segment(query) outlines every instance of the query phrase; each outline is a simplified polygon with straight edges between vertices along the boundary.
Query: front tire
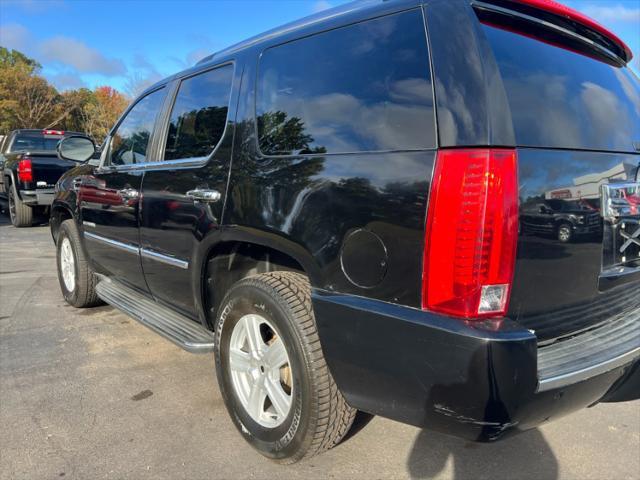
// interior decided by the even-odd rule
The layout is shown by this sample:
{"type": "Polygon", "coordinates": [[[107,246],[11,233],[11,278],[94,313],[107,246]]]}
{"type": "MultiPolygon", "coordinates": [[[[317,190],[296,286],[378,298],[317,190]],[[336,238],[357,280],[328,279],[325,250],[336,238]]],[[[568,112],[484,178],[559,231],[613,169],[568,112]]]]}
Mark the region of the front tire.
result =
{"type": "Polygon", "coordinates": [[[564,243],[568,243],[572,240],[573,234],[572,228],[571,224],[563,223],[559,225],[557,232],[557,237],[560,242],[564,243]]]}
{"type": "Polygon", "coordinates": [[[216,326],[216,368],[219,385],[227,408],[236,426],[245,439],[263,455],[281,463],[292,463],[328,450],[340,442],[353,423],[356,411],[348,405],[334,382],[323,356],[313,314],[308,280],[301,274],[290,272],[273,272],[249,277],[238,282],[231,288],[222,303],[221,313],[216,326]]]}
{"type": "Polygon", "coordinates": [[[10,185],[9,188],[8,199],[10,218],[11,222],[16,228],[31,227],[33,222],[33,212],[32,208],[24,204],[18,196],[14,185],[10,185]]]}
{"type": "Polygon", "coordinates": [[[57,271],[61,290],[66,301],[71,305],[78,308],[83,308],[96,306],[102,303],[95,290],[96,278],[84,254],[80,240],[80,236],[74,221],[70,219],[64,221],[60,226],[56,245],[57,271]]]}

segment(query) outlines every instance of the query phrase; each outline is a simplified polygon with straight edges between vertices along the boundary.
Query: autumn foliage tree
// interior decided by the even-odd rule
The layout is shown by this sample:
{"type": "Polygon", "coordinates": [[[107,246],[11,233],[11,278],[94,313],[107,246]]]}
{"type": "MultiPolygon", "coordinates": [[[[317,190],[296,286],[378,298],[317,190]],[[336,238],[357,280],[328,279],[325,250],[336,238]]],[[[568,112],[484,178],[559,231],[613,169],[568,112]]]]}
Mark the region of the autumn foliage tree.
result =
{"type": "Polygon", "coordinates": [[[130,99],[111,87],[105,86],[91,90],[84,88],[69,90],[60,93],[39,74],[41,67],[36,61],[15,50],[9,50],[0,46],[0,134],[5,134],[16,128],[52,128],[85,132],[100,143],[127,105],[130,99]]]}

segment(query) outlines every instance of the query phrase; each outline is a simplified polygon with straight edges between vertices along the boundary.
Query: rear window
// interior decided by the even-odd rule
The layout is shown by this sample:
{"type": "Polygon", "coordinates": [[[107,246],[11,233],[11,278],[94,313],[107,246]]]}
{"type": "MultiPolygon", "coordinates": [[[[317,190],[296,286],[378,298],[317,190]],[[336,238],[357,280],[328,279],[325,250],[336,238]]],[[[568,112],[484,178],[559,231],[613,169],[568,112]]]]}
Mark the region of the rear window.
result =
{"type": "Polygon", "coordinates": [[[43,151],[55,151],[58,143],[64,136],[45,136],[41,134],[21,134],[16,136],[11,147],[11,152],[43,151]]]}
{"type": "Polygon", "coordinates": [[[511,110],[517,144],[523,146],[633,152],[633,142],[640,141],[640,81],[630,69],[613,66],[600,60],[531,38],[487,25],[482,25],[491,45],[501,72],[511,110]]]}
{"type": "Polygon", "coordinates": [[[261,57],[257,93],[257,115],[260,150],[264,155],[277,155],[426,149],[435,147],[435,132],[432,90],[426,36],[422,15],[418,9],[367,21],[308,37],[266,50],[261,57]]]}

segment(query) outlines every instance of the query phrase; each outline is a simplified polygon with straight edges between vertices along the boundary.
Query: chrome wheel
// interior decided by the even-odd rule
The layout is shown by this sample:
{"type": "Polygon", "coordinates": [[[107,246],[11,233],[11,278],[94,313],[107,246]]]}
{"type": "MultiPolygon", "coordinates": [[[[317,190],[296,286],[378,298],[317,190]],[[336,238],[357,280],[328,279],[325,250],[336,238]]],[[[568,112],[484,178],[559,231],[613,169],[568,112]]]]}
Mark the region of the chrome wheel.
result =
{"type": "Polygon", "coordinates": [[[291,367],[288,355],[283,340],[274,327],[262,316],[255,314],[247,314],[240,318],[232,331],[229,348],[229,365],[233,387],[240,402],[252,419],[263,427],[274,428],[282,424],[291,410],[293,387],[291,367]]]}
{"type": "Polygon", "coordinates": [[[561,226],[558,233],[559,238],[562,242],[566,242],[570,239],[571,235],[571,231],[569,227],[565,226],[561,226]]]}
{"type": "Polygon", "coordinates": [[[65,236],[62,241],[60,252],[60,266],[64,283],[68,292],[73,292],[75,288],[75,262],[74,255],[70,240],[65,236]]]}

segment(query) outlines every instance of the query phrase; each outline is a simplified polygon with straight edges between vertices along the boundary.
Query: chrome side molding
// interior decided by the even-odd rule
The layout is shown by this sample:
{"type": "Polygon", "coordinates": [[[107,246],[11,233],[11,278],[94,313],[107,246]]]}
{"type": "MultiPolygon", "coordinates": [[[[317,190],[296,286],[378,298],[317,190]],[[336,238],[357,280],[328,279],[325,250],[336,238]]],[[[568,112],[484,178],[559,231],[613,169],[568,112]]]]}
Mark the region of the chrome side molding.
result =
{"type": "Polygon", "coordinates": [[[114,240],[92,233],[88,232],[84,232],[84,237],[94,240],[99,242],[113,247],[126,252],[134,254],[139,255],[139,248],[135,246],[114,240]]]}
{"type": "Polygon", "coordinates": [[[179,268],[184,269],[188,269],[189,262],[169,256],[150,250],[142,248],[140,250],[142,257],[150,259],[179,268]]]}
{"type": "Polygon", "coordinates": [[[183,260],[147,249],[114,240],[89,232],[84,233],[85,238],[91,239],[132,254],[140,255],[145,258],[153,260],[182,269],[188,269],[189,265],[188,261],[183,260]]]}

